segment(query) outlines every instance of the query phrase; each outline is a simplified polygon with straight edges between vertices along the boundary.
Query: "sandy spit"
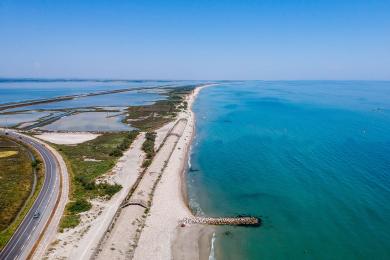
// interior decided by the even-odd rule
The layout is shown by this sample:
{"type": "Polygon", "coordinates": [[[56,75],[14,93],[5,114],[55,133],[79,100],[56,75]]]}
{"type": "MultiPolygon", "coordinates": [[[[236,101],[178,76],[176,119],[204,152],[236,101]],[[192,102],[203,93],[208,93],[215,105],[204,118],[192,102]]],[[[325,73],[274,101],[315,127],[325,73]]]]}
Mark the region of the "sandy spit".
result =
{"type": "Polygon", "coordinates": [[[187,119],[187,123],[180,139],[170,159],[154,194],[150,214],[146,220],[146,224],[142,232],[135,251],[134,259],[138,260],[149,259],[208,259],[210,251],[210,242],[214,229],[206,226],[194,225],[182,227],[179,223],[183,218],[193,216],[187,204],[187,200],[185,194],[185,171],[187,166],[189,149],[191,144],[194,133],[195,117],[191,109],[192,105],[198,94],[203,88],[211,85],[196,88],[192,94],[187,97],[188,106],[188,110],[179,114],[178,119],[187,119]]]}

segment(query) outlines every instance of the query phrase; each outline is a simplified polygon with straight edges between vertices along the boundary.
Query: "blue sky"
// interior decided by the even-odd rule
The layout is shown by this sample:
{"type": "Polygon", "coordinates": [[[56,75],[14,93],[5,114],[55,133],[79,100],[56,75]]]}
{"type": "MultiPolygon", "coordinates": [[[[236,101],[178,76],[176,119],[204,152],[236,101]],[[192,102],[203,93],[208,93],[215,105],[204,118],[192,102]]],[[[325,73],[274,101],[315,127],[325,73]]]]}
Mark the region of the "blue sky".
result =
{"type": "Polygon", "coordinates": [[[133,0],[123,1],[34,1],[0,0],[0,77],[61,77],[94,78],[159,79],[377,79],[390,79],[390,1],[330,0],[285,1],[279,0],[248,1],[244,0],[231,1],[227,0],[191,1],[182,0],[172,1],[133,0]]]}

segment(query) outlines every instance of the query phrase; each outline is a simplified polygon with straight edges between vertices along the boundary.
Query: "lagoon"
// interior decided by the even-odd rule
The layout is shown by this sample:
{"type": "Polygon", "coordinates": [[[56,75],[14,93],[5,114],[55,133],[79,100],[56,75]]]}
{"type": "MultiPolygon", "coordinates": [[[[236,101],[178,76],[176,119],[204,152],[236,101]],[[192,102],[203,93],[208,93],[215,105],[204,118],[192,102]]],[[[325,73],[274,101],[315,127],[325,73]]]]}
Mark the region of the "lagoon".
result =
{"type": "Polygon", "coordinates": [[[61,96],[83,94],[102,91],[128,88],[147,87],[157,86],[166,84],[166,83],[155,81],[107,81],[85,80],[79,81],[75,80],[61,81],[39,80],[28,80],[24,81],[16,80],[0,80],[0,95],[1,97],[0,104],[30,100],[51,98],[61,96]]]}
{"type": "Polygon", "coordinates": [[[123,118],[120,113],[110,112],[86,112],[77,114],[64,117],[46,126],[40,127],[40,129],[50,131],[83,131],[95,132],[113,131],[111,132],[120,131],[129,131],[135,129],[128,125],[121,122],[123,118]]]}

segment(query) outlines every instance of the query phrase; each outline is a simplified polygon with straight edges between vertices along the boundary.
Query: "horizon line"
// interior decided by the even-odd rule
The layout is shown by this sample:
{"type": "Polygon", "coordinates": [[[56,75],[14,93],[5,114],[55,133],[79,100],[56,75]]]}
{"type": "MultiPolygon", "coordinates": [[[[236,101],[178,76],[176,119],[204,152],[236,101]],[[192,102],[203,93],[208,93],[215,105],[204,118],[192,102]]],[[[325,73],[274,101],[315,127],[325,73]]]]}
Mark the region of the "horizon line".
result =
{"type": "Polygon", "coordinates": [[[390,77],[389,79],[172,79],[136,78],[132,79],[128,78],[109,78],[77,77],[6,77],[0,76],[0,83],[8,82],[12,81],[19,82],[42,81],[51,82],[55,82],[78,81],[82,82],[85,81],[109,82],[120,81],[157,81],[166,82],[173,81],[224,81],[228,82],[237,81],[390,81],[390,77]]]}

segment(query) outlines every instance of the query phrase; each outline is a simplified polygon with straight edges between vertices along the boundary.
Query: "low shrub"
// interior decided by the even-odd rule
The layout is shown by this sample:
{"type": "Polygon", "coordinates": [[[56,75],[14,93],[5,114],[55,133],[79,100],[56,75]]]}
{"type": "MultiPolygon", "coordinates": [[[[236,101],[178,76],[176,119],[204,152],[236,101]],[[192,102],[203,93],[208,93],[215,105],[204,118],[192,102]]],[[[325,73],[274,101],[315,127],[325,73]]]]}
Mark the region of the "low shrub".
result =
{"type": "Polygon", "coordinates": [[[74,213],[78,213],[82,212],[87,211],[90,209],[91,209],[92,205],[91,203],[84,199],[79,199],[73,202],[68,203],[67,208],[70,212],[74,213]]]}
{"type": "Polygon", "coordinates": [[[143,144],[142,148],[143,150],[146,154],[146,158],[148,159],[152,159],[154,156],[155,152],[154,147],[155,143],[156,133],[154,132],[147,132],[145,136],[146,139],[144,143],[143,144]]]}
{"type": "Polygon", "coordinates": [[[104,196],[108,196],[106,197],[110,198],[115,194],[122,189],[122,186],[117,184],[112,185],[107,183],[102,183],[98,185],[97,186],[97,187],[102,194],[100,195],[104,196]]]}

